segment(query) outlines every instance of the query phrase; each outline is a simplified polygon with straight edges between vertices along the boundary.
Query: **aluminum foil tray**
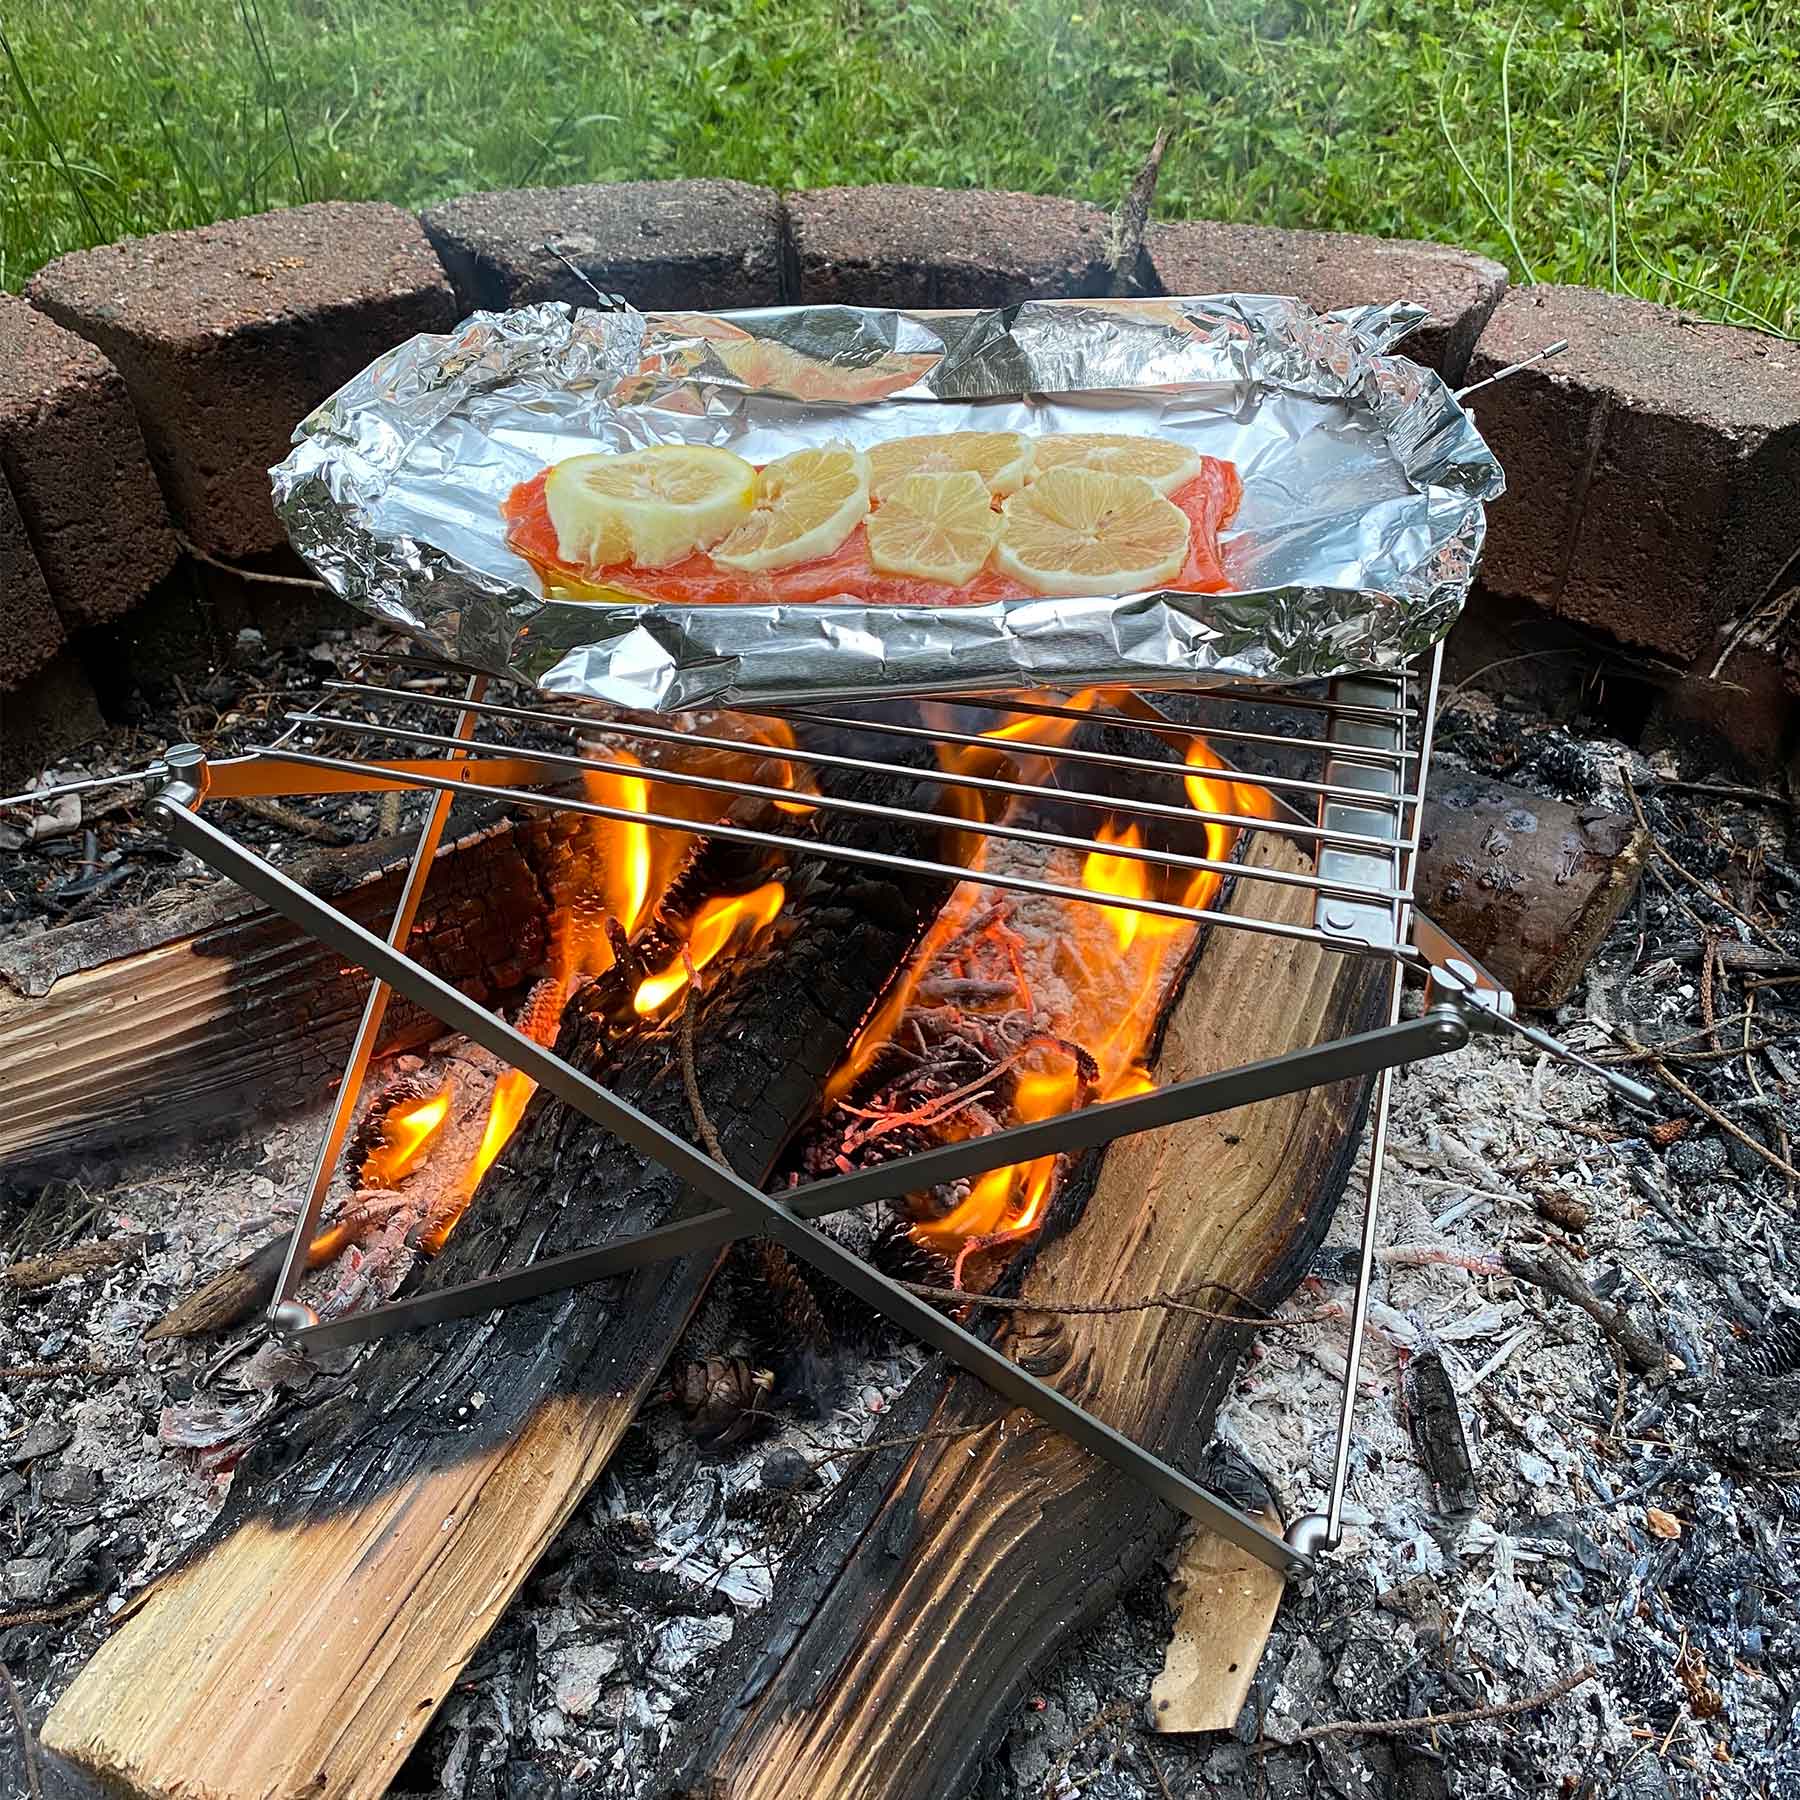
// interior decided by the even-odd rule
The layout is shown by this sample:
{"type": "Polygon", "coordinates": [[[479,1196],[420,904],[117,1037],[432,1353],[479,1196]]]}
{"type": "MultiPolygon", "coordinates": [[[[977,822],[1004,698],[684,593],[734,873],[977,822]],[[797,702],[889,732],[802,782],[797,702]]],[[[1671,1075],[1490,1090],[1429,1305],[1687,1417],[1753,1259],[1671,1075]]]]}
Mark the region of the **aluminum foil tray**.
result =
{"type": "Polygon", "coordinates": [[[474,315],[449,335],[416,337],[381,358],[305,419],[273,477],[275,504],[296,549],[338,595],[409,634],[430,653],[557,692],[649,711],[1117,682],[1155,689],[1225,679],[1288,681],[1393,667],[1441,638],[1462,608],[1483,540],[1485,502],[1503,492],[1501,468],[1442,379],[1390,350],[1426,313],[1404,302],[1318,315],[1291,298],[1227,295],[1138,301],[1032,302],[993,312],[915,313],[841,307],[764,309],[715,315],[578,310],[559,303],[474,315]],[[545,598],[536,573],[506,547],[499,505],[515,484],[570,453],[680,441],[724,445],[757,463],[811,444],[968,428],[1132,431],[1166,436],[1238,465],[1244,501],[1221,540],[1234,591],[1016,600],[963,607],[621,604],[545,598]]]}

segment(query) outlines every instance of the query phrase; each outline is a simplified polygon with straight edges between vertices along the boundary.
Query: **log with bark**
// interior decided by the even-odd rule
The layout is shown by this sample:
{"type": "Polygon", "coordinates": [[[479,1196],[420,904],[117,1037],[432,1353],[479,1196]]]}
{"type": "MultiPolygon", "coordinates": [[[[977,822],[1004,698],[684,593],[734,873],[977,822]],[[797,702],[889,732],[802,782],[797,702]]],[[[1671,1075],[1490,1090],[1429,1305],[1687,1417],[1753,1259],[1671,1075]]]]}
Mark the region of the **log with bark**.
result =
{"type": "MultiPolygon", "coordinates": [[[[840,1486],[786,1562],[772,1602],[739,1631],[727,1666],[669,1754],[654,1790],[718,1800],[926,1800],[961,1792],[1045,1661],[1102,1611],[1173,1535],[1178,1519],[1164,1504],[971,1379],[933,1367],[920,1375],[883,1434],[956,1433],[871,1454],[840,1486]]],[[[1213,1283],[1198,1304],[1249,1316],[1278,1303],[1300,1279],[1324,1233],[1350,1167],[1368,1084],[1354,1081],[1278,1099],[1112,1145],[1076,1228],[1041,1252],[1023,1279],[1022,1296],[1045,1303],[1123,1301],[1213,1283]]],[[[1248,1337],[1242,1325],[1161,1308],[1105,1316],[1017,1312],[1000,1334],[1014,1358],[1060,1385],[1114,1426],[1186,1467],[1195,1466],[1248,1337]]],[[[1165,1084],[1376,1024],[1387,979],[1380,964],[1246,933],[1215,931],[1171,1016],[1155,1069],[1165,1084]]],[[[1248,853],[1256,863],[1299,867],[1286,842],[1263,836],[1248,853]]],[[[1309,916],[1310,897],[1290,890],[1278,908],[1293,919],[1309,916]]]]}
{"type": "MultiPolygon", "coordinates": [[[[342,1393],[240,1465],[227,1511],[199,1553],[153,1586],[58,1703],[45,1727],[45,1744],[141,1795],[331,1796],[380,1794],[479,1643],[605,1463],[696,1305],[714,1265],[709,1258],[676,1263],[377,1345],[342,1393]]],[[[943,890],[929,879],[797,858],[786,906],[766,944],[727,967],[696,1008],[697,1083],[726,1152],[740,1170],[768,1170],[888,975],[902,960],[943,890]]],[[[651,1227],[684,1204],[678,1183],[597,1125],[540,1094],[427,1278],[434,1287],[651,1227]]],[[[673,1129],[694,1132],[669,1026],[610,1049],[616,1019],[603,978],[579,994],[566,1013],[559,1051],[673,1129]]],[[[893,850],[921,850],[890,827],[832,815],[820,831],[893,850]]],[[[911,780],[868,777],[852,783],[860,797],[930,804],[911,780]]]]}

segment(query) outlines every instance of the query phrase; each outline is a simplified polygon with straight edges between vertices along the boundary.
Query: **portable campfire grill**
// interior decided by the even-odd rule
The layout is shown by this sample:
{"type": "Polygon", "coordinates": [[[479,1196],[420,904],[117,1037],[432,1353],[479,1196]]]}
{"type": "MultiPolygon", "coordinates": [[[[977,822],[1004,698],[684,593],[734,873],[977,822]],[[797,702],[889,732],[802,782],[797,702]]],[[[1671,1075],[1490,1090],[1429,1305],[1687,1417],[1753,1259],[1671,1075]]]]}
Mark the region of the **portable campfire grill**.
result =
{"type": "MultiPolygon", "coordinates": [[[[1464,1046],[1475,1032],[1510,1032],[1601,1075],[1628,1098],[1647,1104],[1649,1091],[1513,1018],[1511,997],[1413,905],[1412,888],[1442,659],[1441,644],[1420,669],[1338,678],[1323,692],[1223,686],[1200,693],[1281,708],[1320,736],[1169,722],[996,695],[942,702],[969,717],[966,731],[806,707],[783,709],[793,748],[704,736],[663,725],[488,701],[486,675],[471,675],[462,698],[338,681],[274,743],[219,763],[184,745],[164,757],[154,806],[173,839],[374,978],[271,1305],[272,1328],[297,1346],[329,1348],[482,1312],[763,1232],[911,1333],[1193,1518],[1291,1576],[1309,1572],[1314,1554],[1338,1543],[1373,1258],[1393,1070],[1464,1046]],[[580,754],[581,733],[728,750],[795,767],[891,773],[946,788],[1042,796],[1042,787],[807,746],[807,731],[849,729],[895,746],[987,745],[978,727],[985,715],[1043,715],[1184,739],[1198,731],[1219,748],[1274,749],[1318,764],[1310,775],[1224,773],[1269,794],[1274,818],[1058,788],[1058,798],[1123,814],[1281,833],[1313,855],[1313,873],[1268,869],[1116,843],[1107,854],[1186,872],[1211,871],[1238,882],[1238,910],[1095,892],[1061,882],[807,840],[807,854],[1285,938],[1384,960],[1392,967],[1387,1024],[1369,1031],[767,1195],[412,960],[405,950],[454,795],[461,794],[789,850],[797,840],[774,831],[633,811],[542,790],[582,773],[613,771],[646,781],[792,803],[796,790],[580,754]],[[1376,1075],[1369,1167],[1348,1357],[1327,1511],[1298,1518],[1282,1539],[1115,1430],[811,1225],[822,1215],[1366,1073],[1376,1075]],[[716,1208],[632,1237],[323,1323],[296,1297],[315,1227],[356,1107],[390,993],[396,990],[676,1174],[716,1208]],[[388,791],[400,786],[434,794],[385,941],[326,904],[202,815],[207,799],[388,791]],[[567,753],[480,745],[476,732],[489,719],[571,734],[567,753]],[[336,710],[348,701],[442,708],[447,731],[363,721],[336,710]],[[345,734],[423,754],[370,761],[293,746],[301,732],[345,734]],[[1259,916],[1252,891],[1286,886],[1314,895],[1311,924],[1259,916]],[[1402,983],[1410,970],[1426,978],[1420,1016],[1401,1018],[1402,983]]],[[[1178,782],[1189,772],[1180,763],[1037,741],[1019,748],[1032,756],[1178,782]]],[[[808,791],[805,806],[942,828],[944,815],[808,791]]],[[[1009,822],[957,822],[957,829],[1077,852],[1097,847],[1088,839],[1009,822]]]]}

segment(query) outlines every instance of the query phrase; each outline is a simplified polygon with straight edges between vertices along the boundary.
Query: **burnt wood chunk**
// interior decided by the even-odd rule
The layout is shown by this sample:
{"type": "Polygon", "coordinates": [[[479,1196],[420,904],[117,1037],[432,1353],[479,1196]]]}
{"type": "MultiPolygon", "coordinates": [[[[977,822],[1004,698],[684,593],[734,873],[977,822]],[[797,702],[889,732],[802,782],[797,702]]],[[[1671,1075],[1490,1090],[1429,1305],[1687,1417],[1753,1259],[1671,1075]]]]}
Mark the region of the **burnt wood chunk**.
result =
{"type": "Polygon", "coordinates": [[[1345,233],[1281,229],[1238,223],[1198,220],[1153,225],[1146,245],[1160,288],[1167,294],[1259,293],[1295,296],[1318,310],[1410,300],[1428,308],[1430,317],[1398,347],[1401,354],[1432,367],[1452,383],[1462,380],[1479,335],[1507,287],[1507,271],[1499,262],[1443,244],[1345,233]]]}
{"type": "Polygon", "coordinates": [[[791,292],[803,304],[922,308],[991,308],[1027,299],[1101,295],[1110,291],[1110,224],[1099,208],[1069,199],[993,191],[958,191],[897,185],[818,189],[790,195],[786,203],[792,254],[791,292]]]}
{"type": "Polygon", "coordinates": [[[1415,887],[1421,908],[1511,990],[1520,1006],[1550,1008],[1568,1000],[1598,946],[1636,890],[1648,845],[1631,818],[1592,808],[1580,809],[1486,777],[1477,777],[1440,765],[1428,787],[1415,887]]]}
{"type": "MultiPolygon", "coordinates": [[[[332,1798],[382,1793],[477,1646],[604,1465],[705,1289],[714,1257],[648,1267],[630,1276],[377,1344],[344,1391],[239,1466],[228,1508],[199,1554],[154,1586],[60,1701],[45,1725],[44,1743],[139,1794],[332,1798]]],[[[787,872],[788,900],[766,943],[713,973],[694,1026],[697,1086],[729,1161],[751,1177],[766,1173],[941,893],[941,883],[796,856],[787,872]]],[[[426,1280],[435,1288],[652,1227],[694,1202],[674,1177],[581,1115],[539,1093],[426,1280]]],[[[604,976],[581,991],[565,1014],[558,1050],[625,1099],[692,1140],[694,1129],[670,1024],[619,1041],[604,976]]],[[[838,815],[820,828],[892,852],[919,848],[895,829],[838,815]]],[[[930,790],[886,776],[845,783],[855,798],[920,804],[930,790]]]]}
{"type": "MultiPolygon", "coordinates": [[[[771,1603],[741,1626],[709,1697],[673,1745],[653,1791],[718,1800],[776,1800],[803,1793],[845,1800],[962,1794],[1044,1662],[1101,1612],[1173,1537],[1179,1516],[1144,1490],[968,1377],[930,1366],[887,1420],[887,1436],[949,1431],[962,1435],[872,1452],[840,1486],[785,1563],[771,1603]]],[[[1231,1319],[1277,1305],[1299,1281],[1324,1234],[1353,1158],[1368,1083],[1350,1081],[1119,1141],[1107,1151],[1079,1222],[1038,1254],[1020,1289],[1048,1310],[1010,1315],[998,1338],[1010,1354],[1122,1431],[1186,1468],[1195,1468],[1250,1334],[1231,1319]],[[1156,1308],[1103,1316],[1056,1314],[1053,1303],[1125,1301],[1203,1283],[1222,1284],[1196,1299],[1213,1317],[1156,1308]]],[[[1154,1072],[1169,1083],[1374,1025],[1387,988],[1379,963],[1241,931],[1212,933],[1170,1017],[1154,1072]]],[[[1248,859],[1288,870],[1304,866],[1286,842],[1260,837],[1248,859]]],[[[1279,916],[1310,923],[1310,895],[1282,889],[1279,916]]]]}
{"type": "Polygon", "coordinates": [[[781,300],[782,222],[779,198],[770,190],[727,180],[684,180],[532,188],[459,197],[428,210],[421,219],[466,309],[499,309],[547,300],[587,307],[596,305],[596,291],[619,294],[639,309],[712,310],[777,304],[781,300]]]}
{"type": "MultiPolygon", "coordinates": [[[[33,276],[27,291],[33,304],[105,352],[125,379],[171,509],[182,529],[205,550],[231,557],[270,551],[287,542],[271,506],[268,469],[287,454],[293,429],[311,410],[383,352],[417,333],[449,330],[456,316],[452,288],[413,215],[387,203],[325,202],[67,253],[33,276]]],[[[117,539],[106,539],[109,566],[117,568],[117,539]]]]}
{"type": "MultiPolygon", "coordinates": [[[[107,622],[129,610],[174,568],[178,553],[127,385],[107,356],[24,300],[0,294],[0,480],[9,489],[50,598],[67,627],[107,622]]],[[[18,610],[24,597],[16,591],[0,598],[0,624],[9,632],[27,627],[18,610]]],[[[29,659],[31,645],[8,645],[7,664],[29,659]]],[[[38,665],[58,648],[52,637],[38,665]]]]}

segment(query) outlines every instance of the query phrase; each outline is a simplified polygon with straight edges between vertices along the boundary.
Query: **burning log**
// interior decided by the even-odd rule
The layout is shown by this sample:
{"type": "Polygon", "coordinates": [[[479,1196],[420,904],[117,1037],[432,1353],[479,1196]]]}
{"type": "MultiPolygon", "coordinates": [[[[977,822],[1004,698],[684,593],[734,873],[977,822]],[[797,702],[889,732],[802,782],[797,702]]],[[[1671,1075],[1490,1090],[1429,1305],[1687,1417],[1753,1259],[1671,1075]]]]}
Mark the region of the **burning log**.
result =
{"type": "MultiPolygon", "coordinates": [[[[1040,1666],[1138,1574],[1174,1530],[1175,1516],[1145,1492],[970,1379],[931,1368],[890,1418],[896,1446],[869,1456],[840,1486],[786,1563],[773,1600],[737,1633],[728,1665],[666,1759],[659,1791],[718,1800],[774,1800],[801,1792],[845,1799],[961,1793],[1040,1666]]],[[[1055,1299],[1100,1302],[1215,1283],[1221,1311],[1273,1307],[1296,1285],[1321,1240],[1349,1169],[1367,1085],[1348,1082],[1120,1142],[1107,1152],[1076,1230],[1044,1248],[1023,1280],[1023,1297],[1044,1300],[1047,1311],[1012,1315],[1003,1335],[1017,1360],[1058,1382],[1118,1429],[1191,1467],[1248,1337],[1243,1326],[1168,1309],[1058,1316],[1055,1299]]],[[[1172,1014],[1154,1068],[1165,1083],[1373,1025],[1385,991],[1385,971],[1374,964],[1245,933],[1214,932],[1172,1014]]],[[[1247,859],[1276,867],[1300,867],[1293,850],[1265,835],[1247,859]]],[[[1298,895],[1280,905],[1298,919],[1311,903],[1298,895]]]]}
{"type": "MultiPolygon", "coordinates": [[[[202,1550],[145,1594],[46,1721],[45,1743],[138,1793],[331,1797],[382,1792],[466,1662],[606,1461],[696,1305],[713,1267],[711,1258],[648,1268],[628,1278],[381,1344],[340,1397],[304,1416],[284,1441],[260,1444],[237,1470],[229,1507],[202,1550]]],[[[699,996],[694,1036],[696,1082],[725,1149],[739,1170],[767,1170],[941,893],[940,883],[799,859],[786,870],[786,904],[770,935],[699,996]]],[[[672,1216],[683,1197],[677,1180],[589,1121],[538,1096],[425,1280],[434,1287],[648,1228],[672,1216]]],[[[578,992],[564,1017],[559,1052],[674,1129],[692,1131],[668,1023],[618,1039],[603,980],[578,992]]],[[[835,817],[820,829],[888,850],[915,849],[894,827],[835,817]]],[[[909,781],[858,777],[858,797],[920,805],[909,781]]]]}
{"type": "MultiPolygon", "coordinates": [[[[31,938],[0,951],[0,1082],[13,1098],[0,1125],[0,1161],[15,1178],[137,1140],[204,1129],[253,1105],[270,1115],[314,1102],[337,1076],[368,987],[367,978],[242,893],[219,884],[173,908],[160,903],[31,938]]],[[[562,860],[564,837],[552,820],[489,825],[443,848],[413,941],[422,961],[479,999],[497,998],[522,981],[548,946],[546,890],[562,860]]],[[[395,904],[408,855],[389,842],[354,852],[321,856],[301,877],[366,925],[384,930],[395,904]]],[[[424,1040],[441,1027],[398,1000],[389,1010],[381,1048],[392,1051],[424,1040]]]]}

